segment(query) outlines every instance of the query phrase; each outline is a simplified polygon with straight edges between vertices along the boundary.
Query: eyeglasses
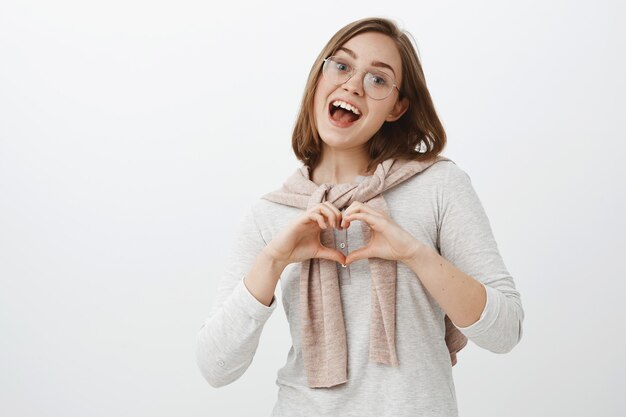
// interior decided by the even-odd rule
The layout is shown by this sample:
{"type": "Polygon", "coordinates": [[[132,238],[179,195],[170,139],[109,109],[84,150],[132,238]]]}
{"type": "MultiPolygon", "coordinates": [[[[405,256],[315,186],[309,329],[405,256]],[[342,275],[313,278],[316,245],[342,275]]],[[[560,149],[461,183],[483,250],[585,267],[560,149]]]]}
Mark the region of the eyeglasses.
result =
{"type": "MultiPolygon", "coordinates": [[[[366,94],[371,98],[375,100],[382,100],[388,97],[392,92],[394,87],[400,92],[393,78],[384,72],[368,69],[363,80],[363,87],[366,94]]],[[[353,76],[358,72],[349,59],[335,56],[331,56],[324,59],[323,70],[323,75],[326,80],[336,85],[344,84],[353,76]]]]}

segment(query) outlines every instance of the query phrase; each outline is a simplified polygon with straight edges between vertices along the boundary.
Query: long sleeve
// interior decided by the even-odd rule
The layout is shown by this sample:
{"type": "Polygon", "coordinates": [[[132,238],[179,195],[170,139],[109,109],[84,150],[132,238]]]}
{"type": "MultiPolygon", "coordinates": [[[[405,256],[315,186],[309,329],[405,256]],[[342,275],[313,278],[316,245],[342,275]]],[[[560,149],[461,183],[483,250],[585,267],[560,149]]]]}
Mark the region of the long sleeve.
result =
{"type": "Polygon", "coordinates": [[[251,294],[245,285],[243,279],[265,244],[255,222],[253,207],[251,207],[240,224],[226,264],[225,271],[221,277],[213,305],[208,317],[199,330],[197,336],[196,360],[203,376],[210,385],[217,388],[231,383],[243,375],[251,363],[258,346],[263,326],[277,306],[276,298],[272,299],[270,306],[263,305],[251,294]]]}
{"type": "Polygon", "coordinates": [[[477,345],[495,353],[508,353],[522,339],[524,313],[520,296],[499,252],[487,215],[472,185],[469,175],[455,164],[451,164],[440,198],[439,249],[442,256],[462,271],[482,283],[486,291],[487,301],[479,320],[467,327],[457,327],[461,332],[477,345]]]}

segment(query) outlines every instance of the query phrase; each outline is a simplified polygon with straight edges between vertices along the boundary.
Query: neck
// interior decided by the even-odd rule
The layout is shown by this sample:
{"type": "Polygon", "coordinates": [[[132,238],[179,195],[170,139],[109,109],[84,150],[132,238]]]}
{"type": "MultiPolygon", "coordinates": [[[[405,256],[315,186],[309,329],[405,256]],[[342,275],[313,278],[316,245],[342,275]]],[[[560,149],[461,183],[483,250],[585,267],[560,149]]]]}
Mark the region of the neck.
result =
{"type": "Polygon", "coordinates": [[[336,184],[349,183],[353,182],[358,175],[368,176],[373,172],[367,172],[367,165],[370,160],[368,156],[365,148],[337,150],[324,145],[320,161],[314,169],[311,175],[311,180],[318,185],[325,184],[336,184]]]}

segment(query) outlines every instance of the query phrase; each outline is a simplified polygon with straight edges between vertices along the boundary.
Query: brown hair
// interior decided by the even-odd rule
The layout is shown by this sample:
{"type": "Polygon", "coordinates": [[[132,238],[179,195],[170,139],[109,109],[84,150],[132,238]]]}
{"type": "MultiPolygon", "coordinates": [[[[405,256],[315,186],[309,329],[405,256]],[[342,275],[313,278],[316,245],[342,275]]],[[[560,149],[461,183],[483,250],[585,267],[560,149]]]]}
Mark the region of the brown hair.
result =
{"type": "Polygon", "coordinates": [[[367,170],[371,171],[381,162],[389,158],[416,160],[425,160],[433,158],[442,151],[446,143],[445,131],[436,113],[425,79],[419,57],[410,40],[411,34],[399,28],[393,21],[383,18],[364,18],[351,23],[340,29],[328,42],[316,59],[309,74],[296,123],[292,135],[292,147],[297,158],[312,169],[319,163],[322,151],[321,140],[315,124],[314,103],[315,89],[322,71],[323,59],[332,55],[352,37],[365,32],[378,32],[389,36],[395,43],[400,53],[402,64],[402,81],[399,87],[399,100],[405,97],[410,101],[407,111],[395,122],[385,122],[367,143],[370,160],[367,170]],[[420,152],[423,145],[427,148],[424,152],[420,152]]]}

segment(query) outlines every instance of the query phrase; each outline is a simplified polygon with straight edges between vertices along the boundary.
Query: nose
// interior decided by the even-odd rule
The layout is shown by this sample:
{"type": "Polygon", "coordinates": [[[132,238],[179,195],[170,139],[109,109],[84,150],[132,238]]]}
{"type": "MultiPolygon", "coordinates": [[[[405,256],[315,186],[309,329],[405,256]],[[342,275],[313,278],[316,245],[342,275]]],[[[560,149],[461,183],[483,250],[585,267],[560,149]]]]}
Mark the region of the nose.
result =
{"type": "Polygon", "coordinates": [[[359,95],[359,96],[363,96],[364,93],[363,88],[364,88],[363,81],[363,75],[359,72],[355,72],[342,86],[346,91],[353,92],[359,95]]]}

